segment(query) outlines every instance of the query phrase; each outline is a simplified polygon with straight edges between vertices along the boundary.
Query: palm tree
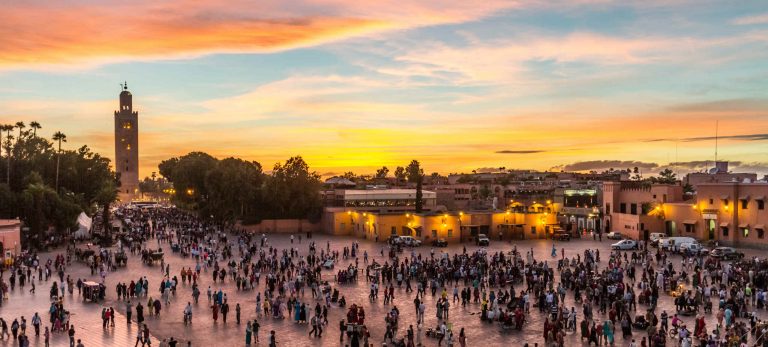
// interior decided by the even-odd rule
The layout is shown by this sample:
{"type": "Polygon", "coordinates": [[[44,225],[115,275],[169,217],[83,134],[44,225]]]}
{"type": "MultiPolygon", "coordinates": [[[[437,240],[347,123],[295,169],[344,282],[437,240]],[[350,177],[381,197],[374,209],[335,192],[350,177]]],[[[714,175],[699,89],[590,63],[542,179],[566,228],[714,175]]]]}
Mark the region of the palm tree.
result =
{"type": "Polygon", "coordinates": [[[41,129],[41,127],[40,123],[36,121],[32,121],[30,124],[30,126],[32,129],[33,133],[33,137],[36,137],[36,130],[41,129]]]}
{"type": "Polygon", "coordinates": [[[63,132],[57,131],[53,136],[53,140],[58,142],[58,150],[56,166],[56,174],[55,189],[58,193],[59,175],[60,160],[61,150],[61,146],[62,142],[66,142],[66,136],[63,132]]]}
{"type": "MultiPolygon", "coordinates": [[[[11,161],[10,157],[11,147],[11,143],[13,139],[11,132],[15,126],[8,124],[0,126],[0,131],[6,131],[6,140],[5,147],[6,151],[7,167],[7,182],[10,186],[10,171],[11,161]]],[[[2,147],[3,143],[0,143],[0,147],[2,147]]]]}
{"type": "Polygon", "coordinates": [[[17,142],[21,140],[22,138],[22,131],[26,126],[24,122],[20,121],[18,122],[16,122],[15,127],[19,129],[19,137],[17,138],[17,142]]]}

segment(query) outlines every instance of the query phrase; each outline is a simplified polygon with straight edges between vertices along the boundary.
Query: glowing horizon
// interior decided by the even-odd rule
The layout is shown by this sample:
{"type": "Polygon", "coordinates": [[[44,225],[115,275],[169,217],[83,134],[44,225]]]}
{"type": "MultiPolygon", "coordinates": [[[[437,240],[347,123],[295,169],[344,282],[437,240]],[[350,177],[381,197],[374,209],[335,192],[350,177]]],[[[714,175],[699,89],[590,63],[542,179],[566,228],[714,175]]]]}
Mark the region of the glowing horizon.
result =
{"type": "Polygon", "coordinates": [[[108,158],[114,158],[112,112],[118,108],[119,83],[127,79],[139,116],[141,177],[150,176],[161,160],[201,150],[220,158],[232,156],[259,161],[265,169],[294,155],[302,155],[314,171],[329,175],[349,171],[372,175],[379,166],[404,166],[412,159],[420,160],[426,172],[468,172],[480,168],[560,169],[625,168],[628,162],[652,172],[671,164],[697,171],[714,159],[715,120],[719,120],[719,159],[733,161],[736,170],[768,173],[768,13],[762,2],[708,3],[681,0],[525,2],[493,0],[476,3],[458,1],[380,2],[369,3],[344,0],[252,1],[130,2],[77,0],[67,3],[32,2],[0,5],[0,124],[37,121],[44,126],[38,134],[49,137],[57,130],[68,134],[68,149],[85,144],[108,158]]]}

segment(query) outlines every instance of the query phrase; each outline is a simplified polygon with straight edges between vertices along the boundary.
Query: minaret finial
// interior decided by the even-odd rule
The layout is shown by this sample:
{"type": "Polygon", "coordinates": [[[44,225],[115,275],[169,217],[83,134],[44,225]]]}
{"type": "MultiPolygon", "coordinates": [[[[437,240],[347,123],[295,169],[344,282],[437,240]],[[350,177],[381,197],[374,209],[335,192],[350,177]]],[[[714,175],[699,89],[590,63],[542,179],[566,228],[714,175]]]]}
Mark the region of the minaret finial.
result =
{"type": "Polygon", "coordinates": [[[124,81],[123,88],[124,86],[124,90],[125,90],[129,89],[127,87],[127,81],[124,81]]]}

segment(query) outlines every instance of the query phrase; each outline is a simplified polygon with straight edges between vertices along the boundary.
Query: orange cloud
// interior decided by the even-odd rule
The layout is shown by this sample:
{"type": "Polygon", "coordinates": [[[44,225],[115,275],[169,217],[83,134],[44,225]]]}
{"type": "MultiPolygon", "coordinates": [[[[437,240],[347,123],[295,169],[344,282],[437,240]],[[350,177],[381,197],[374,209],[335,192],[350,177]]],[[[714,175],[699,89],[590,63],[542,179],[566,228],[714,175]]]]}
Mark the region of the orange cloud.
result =
{"type": "Polygon", "coordinates": [[[266,52],[314,45],[355,36],[365,35],[388,30],[468,20],[489,14],[496,10],[510,6],[511,2],[495,0],[476,6],[459,1],[431,2],[416,5],[384,0],[375,3],[341,0],[290,2],[268,1],[231,1],[224,4],[218,1],[206,0],[192,2],[179,0],[159,3],[139,0],[133,2],[76,4],[7,3],[0,5],[0,46],[4,47],[0,59],[0,68],[56,64],[94,64],[131,59],[161,59],[185,57],[211,53],[240,52],[266,52]]]}

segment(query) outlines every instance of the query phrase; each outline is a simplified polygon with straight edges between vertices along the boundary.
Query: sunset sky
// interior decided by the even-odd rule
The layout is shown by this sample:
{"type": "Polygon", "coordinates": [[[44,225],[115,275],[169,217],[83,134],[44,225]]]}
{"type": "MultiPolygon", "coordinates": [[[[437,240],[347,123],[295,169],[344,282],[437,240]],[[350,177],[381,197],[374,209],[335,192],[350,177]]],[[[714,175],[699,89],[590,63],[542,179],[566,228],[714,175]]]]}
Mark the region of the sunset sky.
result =
{"type": "Polygon", "coordinates": [[[118,108],[119,84],[126,79],[139,115],[141,176],[149,176],[161,160],[195,151],[260,161],[266,168],[293,155],[302,155],[314,170],[326,175],[348,171],[372,174],[376,167],[404,165],[414,158],[421,161],[427,172],[451,173],[491,167],[583,170],[639,166],[646,171],[656,171],[678,160],[680,168],[701,169],[714,158],[715,121],[719,120],[719,158],[733,161],[736,170],[768,173],[768,6],[765,1],[650,0],[508,1],[491,0],[367,1],[348,0],[176,1],[32,1],[0,1],[0,123],[40,121],[45,137],[58,130],[68,135],[70,149],[85,144],[113,158],[113,111],[118,108]]]}

